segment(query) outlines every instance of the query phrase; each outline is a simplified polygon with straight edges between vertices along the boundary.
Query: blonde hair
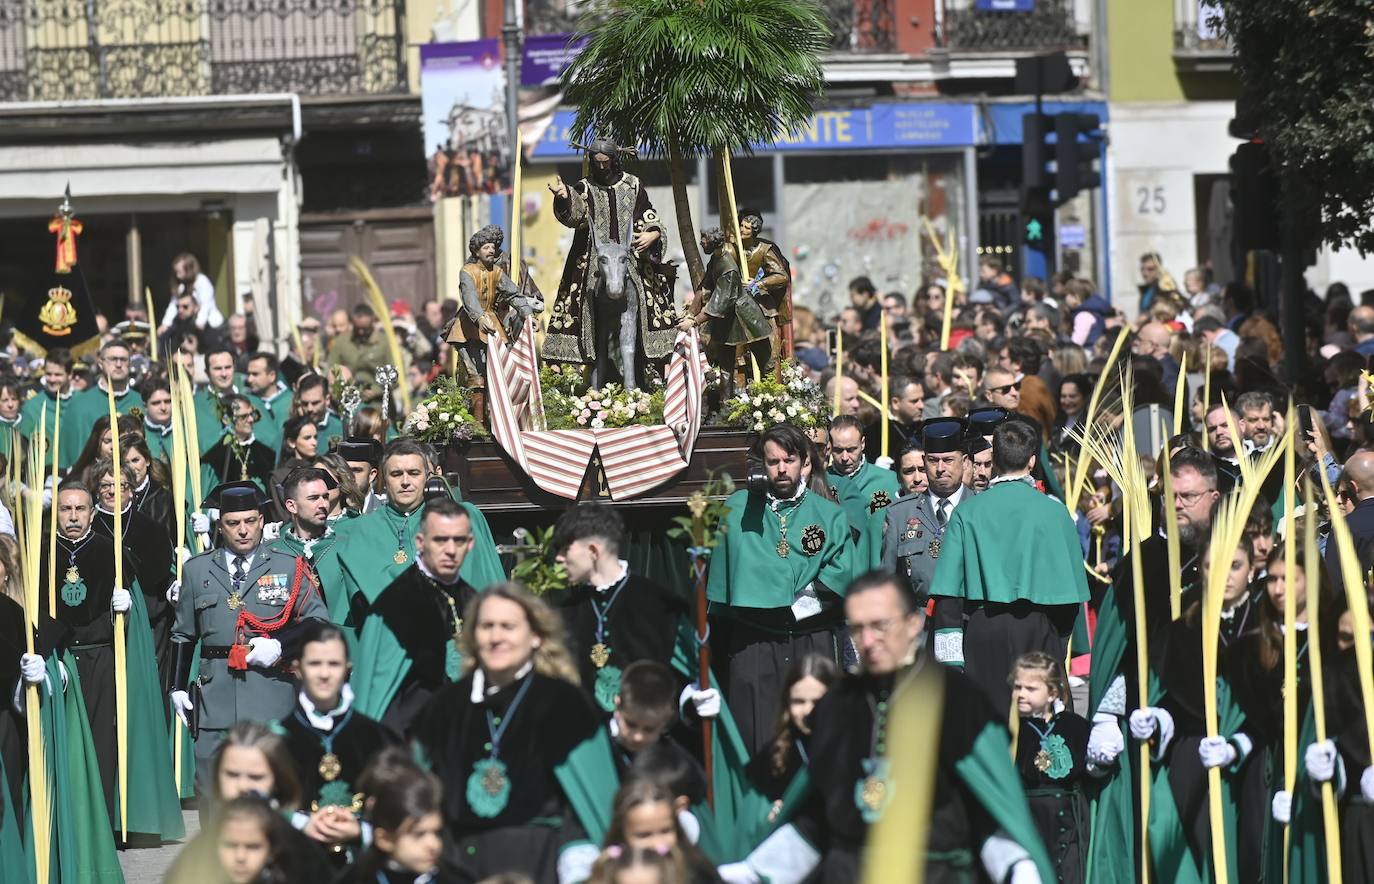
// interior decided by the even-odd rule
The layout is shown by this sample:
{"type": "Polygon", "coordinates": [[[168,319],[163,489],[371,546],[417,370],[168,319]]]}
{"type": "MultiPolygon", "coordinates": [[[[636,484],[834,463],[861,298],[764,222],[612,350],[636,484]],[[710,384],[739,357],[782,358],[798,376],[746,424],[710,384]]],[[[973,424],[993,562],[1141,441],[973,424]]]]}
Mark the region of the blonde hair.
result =
{"type": "Polygon", "coordinates": [[[1069,694],[1068,686],[1062,662],[1041,651],[1025,653],[1016,659],[1008,679],[1009,683],[1013,683],[1018,672],[1024,670],[1039,674],[1042,678],[1052,694],[1052,699],[1066,700],[1069,694]]]}
{"type": "Polygon", "coordinates": [[[5,568],[5,577],[3,582],[0,586],[0,592],[17,602],[22,608],[24,604],[24,595],[22,581],[20,550],[17,540],[10,534],[0,534],[0,564],[5,568]]]}
{"type": "Polygon", "coordinates": [[[478,664],[478,656],[475,633],[481,606],[493,597],[513,602],[521,607],[532,630],[540,640],[540,645],[533,652],[534,671],[540,675],[563,680],[575,685],[581,685],[579,672],[564,641],[562,619],[546,602],[530,593],[522,584],[512,581],[489,586],[470,603],[464,613],[464,626],[459,642],[464,676],[471,673],[478,664]]]}

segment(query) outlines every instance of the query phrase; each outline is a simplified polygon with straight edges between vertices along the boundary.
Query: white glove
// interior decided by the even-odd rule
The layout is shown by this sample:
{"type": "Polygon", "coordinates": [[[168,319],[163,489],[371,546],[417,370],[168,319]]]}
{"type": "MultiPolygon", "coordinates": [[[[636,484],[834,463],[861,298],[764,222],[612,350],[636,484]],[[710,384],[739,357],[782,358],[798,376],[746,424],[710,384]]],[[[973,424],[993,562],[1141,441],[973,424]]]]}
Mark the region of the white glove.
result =
{"type": "Polygon", "coordinates": [[[246,664],[255,665],[266,668],[275,665],[280,659],[282,651],[280,642],[275,639],[260,636],[249,639],[250,650],[246,656],[246,664]]]}
{"type": "Polygon", "coordinates": [[[176,604],[179,600],[181,586],[181,582],[174,580],[169,586],[166,593],[166,597],[169,603],[176,604]]]}
{"type": "Polygon", "coordinates": [[[197,534],[207,534],[210,532],[211,524],[209,517],[203,513],[197,510],[191,514],[191,524],[193,532],[197,534]]]}
{"type": "Polygon", "coordinates": [[[189,548],[184,546],[178,548],[177,552],[180,562],[183,564],[194,555],[189,548]]]}
{"type": "Polygon", "coordinates": [[[27,684],[37,684],[42,682],[46,675],[46,661],[41,655],[25,653],[20,658],[20,668],[23,679],[27,684]]]}
{"type": "Polygon", "coordinates": [[[1132,737],[1137,740],[1144,741],[1153,737],[1158,727],[1158,722],[1152,708],[1132,710],[1129,717],[1129,726],[1132,737]]]}
{"type": "Polygon", "coordinates": [[[281,522],[273,522],[265,525],[263,532],[263,539],[268,541],[278,539],[280,535],[282,524],[281,522]]]}
{"type": "Polygon", "coordinates": [[[126,613],[130,610],[132,602],[132,597],[128,590],[120,588],[113,589],[111,606],[114,613],[126,613]]]}
{"type": "Polygon", "coordinates": [[[691,692],[689,697],[699,718],[713,718],[719,715],[721,708],[721,696],[718,690],[714,688],[708,688],[704,690],[698,690],[695,684],[687,688],[691,692]]]}
{"type": "Polygon", "coordinates": [[[1305,768],[1310,778],[1318,783],[1331,781],[1335,775],[1337,755],[1336,747],[1333,740],[1329,739],[1309,745],[1305,754],[1305,768]]]}
{"type": "Polygon", "coordinates": [[[1024,859],[1013,864],[1008,880],[1010,884],[1042,884],[1042,880],[1034,862],[1028,859],[1024,859]]]}
{"type": "Polygon", "coordinates": [[[881,469],[888,469],[890,470],[894,462],[893,459],[885,455],[881,455],[874,460],[873,462],[875,466],[881,469]]]}
{"type": "Polygon", "coordinates": [[[760,884],[762,878],[745,862],[737,862],[719,866],[716,871],[719,878],[726,884],[760,884]]]}
{"type": "Polygon", "coordinates": [[[1199,744],[1198,750],[1199,758],[1203,766],[1208,769],[1228,766],[1236,761],[1239,756],[1236,748],[1224,736],[1205,737],[1199,744]]]}
{"type": "Polygon", "coordinates": [[[1095,766],[1104,767],[1112,765],[1124,749],[1124,741],[1116,717],[1108,713],[1095,718],[1088,744],[1086,754],[1087,760],[1095,766]]]}
{"type": "Polygon", "coordinates": [[[187,691],[176,690],[171,692],[170,697],[174,712],[184,725],[189,726],[188,715],[193,709],[193,704],[187,691]]]}
{"type": "Polygon", "coordinates": [[[1362,773],[1360,781],[1361,792],[1366,802],[1374,802],[1374,767],[1366,767],[1362,773]]]}
{"type": "Polygon", "coordinates": [[[1292,797],[1291,793],[1285,790],[1279,790],[1274,794],[1271,804],[1271,814],[1274,820],[1283,825],[1289,825],[1291,818],[1292,797]]]}

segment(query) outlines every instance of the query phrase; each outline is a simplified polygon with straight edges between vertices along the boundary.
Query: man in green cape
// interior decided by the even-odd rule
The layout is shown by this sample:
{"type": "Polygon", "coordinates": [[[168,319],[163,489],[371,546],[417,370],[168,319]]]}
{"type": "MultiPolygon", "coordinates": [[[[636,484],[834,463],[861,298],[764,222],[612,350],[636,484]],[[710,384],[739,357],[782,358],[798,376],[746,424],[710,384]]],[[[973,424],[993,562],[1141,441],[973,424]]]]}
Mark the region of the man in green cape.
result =
{"type": "Polygon", "coordinates": [[[109,415],[109,397],[106,376],[113,387],[116,410],[122,416],[135,409],[143,410],[144,400],[130,382],[130,350],[122,340],[114,339],[105,343],[100,349],[96,365],[96,380],[94,385],[72,396],[69,404],[63,408],[62,423],[65,431],[69,424],[74,436],[63,438],[79,439],[83,445],[98,419],[109,415]]]}
{"type": "Polygon", "coordinates": [[[283,498],[290,521],[268,545],[270,549],[302,557],[315,573],[332,622],[342,624],[348,612],[343,579],[335,551],[339,536],[328,520],[330,505],[330,492],[338,485],[326,470],[310,467],[301,467],[288,472],[282,487],[283,498]]]}
{"type": "MultiPolygon", "coordinates": [[[[1166,538],[1157,532],[1120,558],[1113,583],[1100,603],[1093,643],[1088,715],[1094,724],[1087,751],[1088,761],[1098,767],[1119,766],[1103,783],[1094,802],[1089,871],[1093,881],[1135,881],[1139,870],[1139,772],[1136,753],[1124,751],[1129,711],[1158,704],[1164,695],[1159,680],[1167,654],[1166,633],[1171,622],[1170,587],[1166,538]],[[1140,555],[1146,608],[1144,614],[1148,644],[1149,695],[1142,704],[1138,689],[1135,611],[1131,556],[1140,555]]],[[[1219,499],[1217,467],[1209,454],[1188,447],[1171,458],[1172,502],[1180,527],[1183,603],[1197,590],[1199,554],[1210,536],[1213,509],[1219,499]]],[[[1184,869],[1187,847],[1179,825],[1159,826],[1153,822],[1168,810],[1178,819],[1162,768],[1146,773],[1152,777],[1151,858],[1157,869],[1184,869]],[[1155,837],[1167,830],[1168,838],[1155,837]]]]}
{"type": "Polygon", "coordinates": [[[1028,423],[1012,417],[994,430],[993,459],[996,474],[986,491],[961,506],[949,522],[932,583],[935,658],[944,663],[964,667],[971,678],[982,687],[998,709],[1010,708],[1010,690],[1007,680],[1015,660],[1022,654],[1039,650],[1054,659],[1064,660],[1079,604],[1089,599],[1082,554],[1075,526],[1063,505],[1036,490],[1030,475],[1040,443],[1037,431],[1028,423]]]}
{"type": "Polygon", "coordinates": [[[898,477],[891,469],[868,463],[865,454],[865,431],[860,421],[852,415],[839,415],[832,419],[829,427],[831,462],[826,477],[849,521],[855,541],[863,545],[875,513],[887,507],[897,500],[900,492],[898,477]]]}
{"type": "Polygon", "coordinates": [[[760,442],[767,479],[758,490],[739,490],[726,500],[720,541],[713,552],[707,593],[719,629],[715,645],[729,664],[723,687],[749,752],[757,752],[770,742],[779,712],[783,678],[791,660],[815,652],[837,661],[843,594],[850,580],[855,550],[845,512],[831,501],[808,491],[804,465],[811,443],[798,428],[780,423],[766,430],[760,442]]]}
{"type": "Polygon", "coordinates": [[[249,355],[246,361],[245,382],[247,389],[245,394],[261,416],[255,427],[255,431],[259,440],[276,452],[281,448],[284,423],[289,415],[292,397],[289,390],[279,379],[279,364],[275,356],[266,352],[256,352],[249,355]]]}
{"type": "MultiPolygon", "coordinates": [[[[20,432],[31,444],[40,424],[44,422],[45,438],[53,440],[59,402],[63,411],[70,409],[73,396],[70,384],[73,358],[69,350],[57,348],[48,351],[43,361],[42,376],[37,392],[24,402],[21,408],[20,432]]],[[[89,427],[80,436],[72,430],[70,423],[64,421],[62,427],[63,433],[56,445],[50,445],[49,452],[56,451],[60,469],[68,469],[77,458],[89,434],[89,427]]],[[[51,467],[51,454],[45,456],[45,466],[51,467]]]]}
{"type": "Polygon", "coordinates": [[[319,374],[305,374],[297,381],[293,398],[293,406],[297,413],[310,417],[317,424],[317,438],[318,450],[322,452],[330,450],[336,441],[344,437],[346,429],[338,415],[331,408],[331,397],[327,380],[319,374]]]}
{"type": "Polygon", "coordinates": [[[1049,882],[1057,878],[1031,816],[1019,776],[1012,765],[1005,713],[993,708],[968,678],[955,669],[934,665],[923,649],[924,604],[905,580],[878,570],[861,576],[846,589],[845,613],[859,656],[862,671],[846,676],[819,701],[810,719],[809,755],[826,763],[809,766],[811,790],[794,819],[774,832],[742,862],[720,867],[721,878],[730,884],[797,884],[818,870],[824,882],[859,881],[860,859],[871,826],[883,817],[893,800],[902,800],[905,784],[892,779],[891,752],[917,752],[934,757],[935,776],[926,850],[926,880],[972,880],[979,864],[990,881],[1049,882]],[[889,707],[916,699],[930,717],[935,745],[887,745],[889,707]]]}
{"type": "MultiPolygon", "coordinates": [[[[378,594],[415,562],[415,542],[423,509],[425,484],[433,469],[429,455],[423,446],[409,438],[400,438],[388,445],[380,462],[387,495],[387,505],[351,521],[335,548],[349,610],[365,611],[378,594]]],[[[461,575],[468,584],[479,590],[506,578],[486,520],[475,506],[460,502],[471,520],[475,547],[464,561],[461,575]]],[[[361,623],[350,614],[349,624],[357,628],[361,623]]]]}
{"type": "Polygon", "coordinates": [[[194,393],[193,397],[198,441],[202,456],[220,441],[232,427],[224,418],[229,406],[223,401],[225,397],[239,392],[235,382],[235,358],[232,351],[221,345],[206,352],[205,363],[209,384],[194,393]]]}

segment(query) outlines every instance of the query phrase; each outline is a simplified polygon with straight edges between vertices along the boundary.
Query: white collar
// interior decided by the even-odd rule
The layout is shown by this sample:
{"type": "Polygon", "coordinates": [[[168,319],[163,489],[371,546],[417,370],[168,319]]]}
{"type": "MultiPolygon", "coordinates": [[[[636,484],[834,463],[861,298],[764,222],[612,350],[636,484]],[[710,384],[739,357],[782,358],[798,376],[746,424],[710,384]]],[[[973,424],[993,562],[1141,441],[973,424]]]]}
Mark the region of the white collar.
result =
{"type": "Polygon", "coordinates": [[[253,560],[259,548],[255,548],[251,552],[240,556],[229,549],[225,547],[224,551],[226,558],[226,567],[232,570],[232,567],[234,558],[242,558],[245,566],[245,571],[252,567],[253,560]]]}
{"type": "Polygon", "coordinates": [[[805,494],[807,490],[807,482],[803,479],[798,482],[798,487],[792,496],[785,498],[778,498],[770,490],[766,495],[769,507],[776,510],[778,504],[785,502],[799,502],[805,494]]]}
{"type": "Polygon", "coordinates": [[[449,587],[457,585],[462,580],[457,575],[451,582],[444,580],[432,572],[425,562],[422,556],[416,555],[416,563],[420,571],[427,577],[436,583],[442,586],[449,587]]]}
{"type": "Polygon", "coordinates": [[[608,583],[604,584],[592,584],[592,588],[598,593],[604,593],[612,589],[624,580],[628,575],[628,561],[621,559],[617,560],[618,568],[618,575],[608,583]]]}
{"type": "Polygon", "coordinates": [[[156,431],[161,436],[169,435],[172,431],[171,423],[164,424],[160,424],[145,415],[144,422],[146,428],[156,431]]]}
{"type": "Polygon", "coordinates": [[[928,495],[932,509],[936,509],[941,499],[947,500],[952,508],[957,507],[961,501],[966,487],[961,484],[955,491],[945,498],[941,498],[936,492],[928,489],[926,493],[928,495]]]}
{"type": "Polygon", "coordinates": [[[335,709],[326,713],[320,713],[303,690],[299,692],[298,697],[300,705],[310,725],[317,730],[324,731],[332,731],[337,719],[341,717],[350,709],[354,699],[354,694],[349,684],[345,681],[341,691],[339,703],[335,709]]]}
{"type": "MultiPolygon", "coordinates": [[[[114,395],[117,399],[122,398],[131,392],[132,386],[128,379],[126,379],[126,386],[122,392],[115,391],[114,395]]],[[[108,394],[109,390],[105,385],[105,376],[97,377],[96,384],[99,390],[108,394]]]]}
{"type": "Polygon", "coordinates": [[[1021,474],[999,476],[990,479],[988,487],[992,487],[999,484],[1015,482],[1020,482],[1034,487],[1034,478],[1028,473],[1019,473],[1021,474]]]}
{"type": "Polygon", "coordinates": [[[143,481],[134,489],[134,493],[141,493],[147,489],[149,485],[151,477],[150,473],[145,476],[143,481]]]}
{"type": "Polygon", "coordinates": [[[852,480],[857,478],[868,464],[866,459],[866,455],[862,455],[858,464],[852,472],[847,474],[843,474],[836,471],[832,471],[835,476],[852,480]]]}
{"type": "MultiPolygon", "coordinates": [[[[474,704],[480,703],[487,697],[499,692],[499,687],[488,687],[484,670],[479,665],[474,671],[472,688],[469,700],[474,704]]],[[[516,682],[526,677],[533,669],[532,659],[518,670],[515,677],[516,682]]]]}
{"type": "Polygon", "coordinates": [[[255,434],[253,434],[246,440],[239,440],[235,433],[232,439],[232,443],[240,447],[245,448],[251,447],[257,440],[255,434]]]}
{"type": "Polygon", "coordinates": [[[20,415],[16,415],[13,420],[6,419],[0,415],[0,424],[10,425],[12,426],[16,425],[20,422],[22,418],[20,415]]]}

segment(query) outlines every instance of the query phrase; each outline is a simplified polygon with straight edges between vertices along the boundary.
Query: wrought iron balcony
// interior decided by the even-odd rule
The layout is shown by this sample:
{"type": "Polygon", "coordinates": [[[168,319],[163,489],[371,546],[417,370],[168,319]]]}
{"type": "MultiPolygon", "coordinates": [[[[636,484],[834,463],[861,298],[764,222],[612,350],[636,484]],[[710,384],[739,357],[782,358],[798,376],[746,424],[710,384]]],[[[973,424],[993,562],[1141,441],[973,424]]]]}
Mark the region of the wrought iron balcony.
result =
{"type": "Polygon", "coordinates": [[[944,5],[939,43],[942,47],[953,52],[1025,52],[1054,49],[1082,49],[1088,46],[1088,26],[1076,19],[1072,0],[1035,0],[1031,2],[977,3],[973,0],[936,0],[944,5]]]}
{"type": "Polygon", "coordinates": [[[1175,0],[1175,36],[1173,56],[1177,67],[1184,70],[1201,71],[1230,69],[1234,52],[1230,39],[1221,29],[1217,20],[1221,12],[1207,0],[1175,0]]]}
{"type": "Polygon", "coordinates": [[[832,35],[831,46],[832,51],[841,53],[890,52],[896,50],[895,17],[895,0],[821,0],[832,35]]]}
{"type": "Polygon", "coordinates": [[[406,91],[400,0],[0,0],[0,101],[79,100],[289,92],[309,94],[358,94],[406,91]]]}

